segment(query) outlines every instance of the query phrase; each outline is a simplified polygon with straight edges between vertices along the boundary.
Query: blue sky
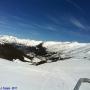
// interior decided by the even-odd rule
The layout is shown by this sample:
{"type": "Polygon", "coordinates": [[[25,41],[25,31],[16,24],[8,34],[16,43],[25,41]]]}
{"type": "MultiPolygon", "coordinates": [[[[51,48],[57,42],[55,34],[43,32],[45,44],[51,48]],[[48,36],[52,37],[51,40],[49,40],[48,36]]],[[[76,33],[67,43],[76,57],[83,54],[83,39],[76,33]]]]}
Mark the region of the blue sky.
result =
{"type": "Polygon", "coordinates": [[[73,41],[86,42],[90,42],[90,0],[0,0],[0,35],[9,35],[16,36],[22,38],[26,38],[40,40],[46,40],[63,41],[73,41]]]}

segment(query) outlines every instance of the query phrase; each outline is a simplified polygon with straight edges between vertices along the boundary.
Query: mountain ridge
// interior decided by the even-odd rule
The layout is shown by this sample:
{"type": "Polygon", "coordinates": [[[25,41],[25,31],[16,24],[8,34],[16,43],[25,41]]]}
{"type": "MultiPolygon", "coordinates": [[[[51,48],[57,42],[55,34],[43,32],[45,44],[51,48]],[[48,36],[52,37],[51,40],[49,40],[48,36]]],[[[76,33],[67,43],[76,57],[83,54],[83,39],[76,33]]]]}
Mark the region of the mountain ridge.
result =
{"type": "Polygon", "coordinates": [[[52,60],[53,58],[54,62],[56,59],[56,61],[60,59],[60,60],[64,59],[75,58],[83,58],[83,59],[85,58],[89,60],[90,60],[90,43],[86,43],[72,42],[60,42],[48,41],[42,42],[44,41],[38,41],[27,39],[20,39],[16,37],[10,36],[6,36],[6,35],[4,36],[0,36],[0,43],[2,44],[7,43],[11,44],[15,46],[27,54],[32,56],[32,54],[35,58],[37,57],[42,60],[44,57],[44,60],[50,59],[52,60]],[[38,47],[36,46],[41,45],[38,47]],[[41,54],[44,53],[44,55],[41,54]],[[45,54],[46,53],[48,54],[45,54]]]}

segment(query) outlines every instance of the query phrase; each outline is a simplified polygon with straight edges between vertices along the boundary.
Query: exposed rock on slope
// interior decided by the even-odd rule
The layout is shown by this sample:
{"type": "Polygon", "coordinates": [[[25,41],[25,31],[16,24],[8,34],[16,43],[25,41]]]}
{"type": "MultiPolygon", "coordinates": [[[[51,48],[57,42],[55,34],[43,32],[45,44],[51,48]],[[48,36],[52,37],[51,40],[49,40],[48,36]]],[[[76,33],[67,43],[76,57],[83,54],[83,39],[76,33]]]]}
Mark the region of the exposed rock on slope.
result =
{"type": "Polygon", "coordinates": [[[26,57],[33,60],[32,61],[36,60],[33,58],[37,58],[39,61],[46,62],[54,62],[58,60],[63,60],[71,58],[85,58],[89,60],[90,58],[90,43],[86,43],[70,42],[60,42],[46,41],[46,42],[31,40],[19,39],[15,37],[11,36],[0,36],[0,44],[1,42],[0,50],[1,48],[0,53],[0,57],[3,58],[7,57],[7,59],[12,59],[9,57],[13,57],[13,59],[21,59],[23,62],[23,58],[26,57]],[[11,47],[9,48],[6,47],[6,43],[9,45],[11,45],[11,47]],[[10,52],[12,52],[13,50],[13,54],[15,53],[15,55],[12,55],[10,52]],[[14,52],[17,52],[17,55],[16,53],[14,52]],[[7,54],[8,51],[9,53],[7,54]],[[3,44],[3,48],[2,46],[3,44]],[[3,55],[4,53],[4,57],[3,55]],[[5,49],[6,48],[6,51],[5,49]],[[10,51],[9,50],[10,48],[10,51]]]}
{"type": "Polygon", "coordinates": [[[0,44],[0,58],[9,59],[7,60],[13,61],[13,59],[19,59],[24,62],[28,62],[24,60],[24,57],[31,59],[31,57],[30,57],[25,54],[24,53],[24,52],[18,49],[11,44],[7,43],[3,43],[5,44],[0,44]]]}

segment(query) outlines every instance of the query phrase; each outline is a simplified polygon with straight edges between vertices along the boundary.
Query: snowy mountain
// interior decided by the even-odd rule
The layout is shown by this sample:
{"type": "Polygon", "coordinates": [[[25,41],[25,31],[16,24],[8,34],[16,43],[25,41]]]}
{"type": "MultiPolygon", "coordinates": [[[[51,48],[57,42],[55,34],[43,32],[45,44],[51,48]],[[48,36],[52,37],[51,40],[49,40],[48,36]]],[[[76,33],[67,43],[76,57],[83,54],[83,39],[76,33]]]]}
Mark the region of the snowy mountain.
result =
{"type": "MultiPolygon", "coordinates": [[[[50,56],[59,55],[64,58],[66,57],[70,57],[70,58],[62,60],[58,60],[57,62],[47,63],[37,66],[31,65],[30,63],[26,62],[22,62],[18,60],[14,61],[16,62],[11,62],[5,59],[0,59],[0,89],[4,87],[10,87],[8,88],[16,87],[16,89],[14,90],[90,90],[90,84],[88,83],[83,83],[80,88],[81,89],[74,89],[75,86],[77,82],[80,78],[86,78],[90,79],[90,43],[86,43],[70,42],[59,42],[47,41],[43,43],[43,47],[45,47],[47,52],[50,52],[51,55],[53,52],[56,53],[50,56]]],[[[28,47],[33,46],[35,47],[39,44],[43,42],[43,41],[28,40],[24,39],[19,39],[15,37],[11,36],[0,36],[0,43],[2,44],[9,43],[13,44],[12,43],[22,46],[21,47],[25,46],[25,50],[28,47]]],[[[40,59],[35,56],[34,60],[40,59]]],[[[11,88],[10,90],[12,90],[11,88]]]]}
{"type": "Polygon", "coordinates": [[[82,58],[90,59],[90,43],[85,43],[71,42],[60,42],[48,41],[42,42],[44,41],[38,41],[26,39],[20,39],[16,37],[10,36],[9,36],[3,35],[5,36],[0,36],[0,43],[13,43],[18,45],[22,45],[23,49],[24,47],[23,46],[27,47],[34,46],[35,46],[43,42],[43,47],[45,47],[46,48],[48,52],[57,52],[57,54],[59,54],[63,57],[82,58]]]}
{"type": "Polygon", "coordinates": [[[16,37],[12,36],[5,35],[1,35],[0,38],[0,43],[15,43],[24,45],[29,46],[33,46],[38,44],[42,42],[43,41],[38,41],[25,39],[20,39],[16,37]]]}

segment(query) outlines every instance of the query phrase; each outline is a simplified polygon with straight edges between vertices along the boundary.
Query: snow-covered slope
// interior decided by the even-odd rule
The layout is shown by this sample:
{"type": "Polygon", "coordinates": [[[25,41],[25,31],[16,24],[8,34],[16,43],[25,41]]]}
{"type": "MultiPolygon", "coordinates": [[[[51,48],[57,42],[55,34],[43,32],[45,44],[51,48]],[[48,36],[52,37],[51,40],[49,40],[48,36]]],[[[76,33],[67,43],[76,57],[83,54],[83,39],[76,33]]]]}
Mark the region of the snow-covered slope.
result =
{"type": "Polygon", "coordinates": [[[55,52],[55,51],[62,54],[66,56],[69,56],[73,58],[86,58],[90,60],[90,43],[84,43],[72,42],[74,43],[69,43],[55,44],[47,47],[48,51],[50,51],[55,52]]]}
{"type": "MultiPolygon", "coordinates": [[[[73,90],[79,78],[89,78],[90,80],[90,43],[86,43],[70,42],[59,42],[48,41],[44,42],[43,46],[47,48],[47,50],[51,52],[55,52],[60,53],[65,56],[71,56],[72,58],[63,61],[59,61],[52,63],[46,63],[39,66],[34,66],[29,64],[31,63],[24,63],[19,61],[15,62],[11,62],[4,59],[0,59],[0,87],[6,86],[7,87],[11,87],[15,86],[19,89],[16,90],[73,90]]],[[[15,37],[9,36],[0,36],[0,43],[6,43],[6,42],[10,43],[14,43],[21,44],[27,46],[34,46],[42,42],[43,41],[27,40],[23,39],[19,39],[15,37]]],[[[90,84],[86,84],[88,85],[84,85],[79,89],[82,90],[90,90],[90,84]]]]}
{"type": "MultiPolygon", "coordinates": [[[[0,86],[5,86],[10,87],[15,86],[19,89],[16,90],[73,90],[73,89],[75,86],[79,78],[90,78],[90,61],[86,60],[74,59],[67,60],[62,62],[63,61],[54,62],[56,63],[50,63],[49,65],[49,63],[41,65],[37,67],[37,66],[30,65],[26,63],[19,62],[19,63],[14,62],[10,62],[5,60],[0,59],[0,86]]],[[[88,82],[86,86],[82,86],[82,89],[79,90],[90,90],[90,84],[89,86],[88,82]]]]}

